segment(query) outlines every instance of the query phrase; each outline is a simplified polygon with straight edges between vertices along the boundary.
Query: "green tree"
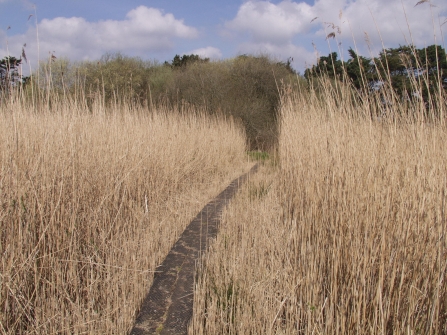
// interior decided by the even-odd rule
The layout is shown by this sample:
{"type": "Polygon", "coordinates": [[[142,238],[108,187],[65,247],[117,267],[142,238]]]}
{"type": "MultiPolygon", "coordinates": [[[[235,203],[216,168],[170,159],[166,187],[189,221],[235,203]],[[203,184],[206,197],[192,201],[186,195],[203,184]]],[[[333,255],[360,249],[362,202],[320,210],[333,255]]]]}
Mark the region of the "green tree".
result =
{"type": "Polygon", "coordinates": [[[371,59],[358,55],[351,47],[348,51],[350,58],[346,65],[346,72],[352,83],[357,89],[370,88],[370,84],[375,80],[374,69],[371,59]]]}
{"type": "Polygon", "coordinates": [[[384,49],[374,61],[377,66],[378,77],[382,80],[388,80],[396,93],[400,96],[411,94],[412,89],[411,76],[417,74],[416,58],[412,48],[408,46],[400,46],[397,48],[384,49]]]}
{"type": "Polygon", "coordinates": [[[426,48],[418,50],[419,64],[419,70],[421,73],[426,75],[426,79],[422,88],[422,94],[425,100],[427,100],[430,94],[433,94],[440,88],[447,91],[447,60],[446,53],[445,49],[438,45],[432,45],[426,48]]]}
{"type": "Polygon", "coordinates": [[[10,92],[11,90],[19,85],[25,84],[28,80],[28,77],[25,77],[20,74],[19,71],[22,60],[11,56],[8,56],[0,60],[0,91],[4,93],[10,92]]]}
{"type": "Polygon", "coordinates": [[[206,63],[210,61],[210,59],[208,58],[202,58],[198,55],[190,54],[192,55],[184,55],[180,57],[179,55],[176,55],[170,65],[174,68],[184,68],[189,65],[196,63],[206,63]]]}
{"type": "Polygon", "coordinates": [[[327,76],[331,78],[340,78],[343,72],[343,62],[338,59],[338,54],[335,52],[333,52],[327,56],[323,56],[318,59],[317,65],[312,66],[312,68],[306,69],[304,75],[307,80],[309,80],[314,77],[317,77],[323,75],[327,76]]]}
{"type": "Polygon", "coordinates": [[[434,93],[440,88],[445,90],[447,87],[447,70],[446,51],[440,46],[436,45],[432,45],[426,48],[417,49],[412,46],[400,46],[397,48],[384,49],[374,61],[377,65],[377,71],[381,78],[388,80],[396,93],[401,97],[409,98],[416,97],[422,97],[426,102],[430,101],[429,96],[434,93]]]}
{"type": "Polygon", "coordinates": [[[291,57],[289,57],[286,62],[281,61],[276,63],[278,66],[283,67],[288,71],[291,72],[289,73],[295,75],[297,74],[296,70],[292,67],[293,58],[291,57]]]}
{"type": "Polygon", "coordinates": [[[166,89],[169,101],[179,106],[196,106],[210,113],[223,113],[227,115],[231,115],[242,123],[246,132],[249,146],[253,149],[268,149],[274,147],[278,135],[277,118],[277,112],[280,100],[278,86],[296,83],[297,75],[287,67],[287,63],[279,63],[266,56],[256,56],[242,55],[233,59],[211,62],[195,62],[183,67],[180,72],[174,68],[172,72],[173,78],[166,89]]]}
{"type": "Polygon", "coordinates": [[[89,96],[93,97],[100,93],[106,101],[112,101],[115,99],[125,97],[139,103],[146,102],[150,91],[148,71],[154,65],[137,57],[129,57],[116,52],[115,54],[104,54],[99,61],[89,62],[85,62],[80,65],[78,69],[78,73],[83,79],[84,84],[89,96]]]}
{"type": "Polygon", "coordinates": [[[318,63],[311,68],[306,70],[305,77],[308,81],[323,75],[333,79],[342,80],[348,78],[352,85],[358,89],[370,90],[388,86],[382,84],[388,83],[393,89],[397,96],[403,99],[423,98],[426,102],[430,100],[430,96],[441,90],[447,90],[447,62],[445,49],[436,45],[432,45],[426,48],[417,49],[413,46],[402,46],[382,50],[376,58],[371,59],[358,55],[353,49],[349,49],[350,58],[346,63],[339,60],[335,52],[319,59],[318,63]]]}

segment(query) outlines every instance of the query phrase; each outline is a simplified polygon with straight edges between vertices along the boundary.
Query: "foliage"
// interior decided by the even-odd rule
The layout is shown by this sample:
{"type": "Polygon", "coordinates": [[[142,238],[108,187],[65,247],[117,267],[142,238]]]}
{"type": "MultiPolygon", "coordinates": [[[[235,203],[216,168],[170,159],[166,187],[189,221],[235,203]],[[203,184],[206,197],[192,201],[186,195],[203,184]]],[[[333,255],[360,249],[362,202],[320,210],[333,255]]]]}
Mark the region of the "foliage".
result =
{"type": "Polygon", "coordinates": [[[278,62],[277,65],[285,67],[290,73],[294,75],[298,74],[294,68],[292,66],[293,58],[291,57],[289,57],[286,62],[278,62]]]}
{"type": "Polygon", "coordinates": [[[447,70],[446,51],[440,46],[432,45],[426,48],[416,49],[411,46],[401,46],[397,48],[386,49],[380,53],[379,57],[374,60],[376,64],[379,64],[378,71],[380,78],[388,78],[391,82],[392,87],[401,97],[414,95],[418,96],[422,94],[422,96],[426,102],[429,98],[430,93],[434,93],[438,88],[438,82],[443,89],[447,89],[447,70]],[[421,81],[422,87],[422,92],[413,92],[413,80],[421,81]]]}
{"type": "MultiPolygon", "coordinates": [[[[206,63],[210,61],[210,59],[208,58],[202,58],[198,55],[190,54],[192,55],[184,55],[180,57],[179,55],[176,55],[170,65],[174,68],[184,68],[189,65],[196,63],[206,63]]],[[[169,63],[165,62],[166,65],[169,65],[169,63]]]]}
{"type": "Polygon", "coordinates": [[[22,76],[19,72],[20,66],[22,62],[22,58],[18,59],[12,56],[8,56],[0,60],[0,92],[4,92],[8,93],[13,87],[17,87],[17,85],[24,84],[28,81],[28,77],[22,76]]]}
{"type": "Polygon", "coordinates": [[[116,52],[116,54],[106,54],[97,62],[87,62],[81,65],[79,69],[81,76],[85,78],[85,85],[91,97],[96,97],[94,95],[102,92],[103,98],[107,101],[115,101],[120,97],[124,96],[129,97],[135,102],[143,102],[148,95],[149,89],[149,78],[147,74],[147,70],[151,65],[136,57],[128,57],[116,52]]]}
{"type": "Polygon", "coordinates": [[[174,78],[167,90],[170,96],[170,100],[178,105],[191,105],[198,106],[210,113],[221,113],[229,115],[243,123],[248,139],[251,149],[268,149],[275,145],[277,134],[277,110],[280,101],[279,97],[278,86],[296,81],[296,75],[290,71],[286,63],[278,63],[266,56],[254,56],[242,55],[233,59],[219,62],[197,62],[189,65],[181,71],[174,71],[174,78]]]}
{"type": "Polygon", "coordinates": [[[340,60],[338,60],[338,56],[336,52],[333,52],[327,56],[323,56],[319,58],[317,64],[311,68],[305,70],[305,74],[304,75],[307,80],[310,80],[310,78],[323,75],[327,76],[331,78],[339,77],[342,73],[343,62],[340,60]]]}
{"type": "Polygon", "coordinates": [[[343,80],[347,77],[355,88],[369,90],[376,89],[380,86],[387,88],[386,82],[401,99],[416,98],[422,97],[426,102],[430,100],[430,96],[439,90],[447,90],[447,63],[445,49],[438,45],[432,45],[426,48],[417,49],[413,46],[400,46],[396,48],[385,49],[375,58],[369,58],[358,55],[353,49],[349,50],[350,59],[346,62],[339,60],[335,51],[326,57],[321,57],[316,65],[305,71],[305,78],[309,81],[313,78],[326,75],[330,78],[343,80]]]}
{"type": "Polygon", "coordinates": [[[249,146],[253,149],[265,150],[274,146],[278,134],[277,123],[277,110],[280,102],[278,87],[297,81],[298,76],[291,66],[292,61],[291,57],[285,62],[278,62],[266,56],[258,56],[242,55],[233,59],[212,62],[207,58],[202,58],[197,55],[176,55],[170,63],[166,62],[162,64],[156,62],[146,61],[136,57],[129,57],[118,53],[105,55],[98,61],[86,61],[79,63],[71,63],[65,59],[53,59],[41,64],[39,86],[45,89],[50,88],[60,94],[71,94],[76,96],[80,92],[84,92],[87,103],[91,106],[99,99],[106,104],[115,103],[125,98],[135,104],[155,107],[160,105],[169,106],[175,110],[189,109],[193,106],[210,114],[223,114],[233,118],[244,126],[249,146]]]}
{"type": "Polygon", "coordinates": [[[41,62],[36,79],[38,82],[39,87],[46,88],[50,88],[57,92],[61,92],[76,85],[76,74],[78,70],[76,64],[71,63],[68,58],[49,58],[48,61],[41,62]]]}
{"type": "Polygon", "coordinates": [[[370,59],[359,55],[351,48],[348,51],[350,58],[346,65],[346,69],[347,75],[350,79],[355,88],[359,89],[366,86],[370,86],[368,84],[375,80],[373,73],[372,63],[370,59]]]}

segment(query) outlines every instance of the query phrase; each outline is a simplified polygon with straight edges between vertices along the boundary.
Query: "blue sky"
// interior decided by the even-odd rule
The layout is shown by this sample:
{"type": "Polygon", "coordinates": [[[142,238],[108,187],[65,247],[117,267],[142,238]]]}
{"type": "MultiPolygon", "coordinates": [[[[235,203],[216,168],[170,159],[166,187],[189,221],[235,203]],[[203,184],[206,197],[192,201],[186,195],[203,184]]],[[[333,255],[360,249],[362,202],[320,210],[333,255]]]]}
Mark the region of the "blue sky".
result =
{"type": "Polygon", "coordinates": [[[231,0],[222,1],[176,0],[161,1],[125,0],[0,0],[0,58],[7,55],[20,56],[24,44],[30,68],[36,68],[39,60],[44,60],[52,54],[59,58],[68,58],[74,61],[99,59],[105,52],[121,52],[126,55],[161,61],[170,60],[177,54],[197,54],[214,59],[230,58],[242,54],[268,54],[282,61],[293,56],[293,66],[301,72],[308,66],[314,64],[319,55],[326,55],[331,51],[337,51],[345,60],[347,47],[357,48],[360,54],[367,56],[376,55],[381,48],[409,44],[412,40],[419,48],[436,43],[444,45],[444,35],[447,30],[447,0],[424,1],[416,6],[419,0],[325,0],[285,1],[231,0]],[[336,38],[325,39],[333,31],[336,38]]]}

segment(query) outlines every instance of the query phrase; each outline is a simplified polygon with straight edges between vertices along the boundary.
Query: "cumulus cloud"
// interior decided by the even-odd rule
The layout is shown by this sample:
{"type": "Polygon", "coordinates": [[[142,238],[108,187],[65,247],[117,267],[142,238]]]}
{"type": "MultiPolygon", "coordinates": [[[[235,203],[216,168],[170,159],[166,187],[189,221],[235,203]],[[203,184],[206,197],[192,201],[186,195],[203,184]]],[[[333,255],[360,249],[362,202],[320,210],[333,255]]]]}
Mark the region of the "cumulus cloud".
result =
{"type": "Polygon", "coordinates": [[[287,43],[294,35],[305,32],[309,28],[311,20],[314,14],[311,6],[303,2],[299,3],[290,1],[283,1],[278,4],[274,4],[267,1],[249,1],[241,5],[237,14],[234,19],[226,23],[226,28],[235,31],[241,31],[249,33],[254,42],[264,43],[279,44],[287,43]]]}
{"type": "Polygon", "coordinates": [[[311,6],[304,2],[283,1],[277,4],[274,4],[268,1],[248,1],[241,5],[235,18],[225,24],[226,31],[222,34],[230,37],[233,32],[236,36],[246,35],[248,39],[241,42],[238,47],[239,53],[260,54],[267,54],[273,57],[284,60],[290,57],[294,59],[293,65],[299,69],[305,68],[305,64],[314,63],[315,58],[315,54],[304,47],[293,43],[294,37],[308,33],[311,28],[311,21],[315,14],[315,9],[311,6]]]}
{"type": "Polygon", "coordinates": [[[193,54],[198,55],[203,58],[217,59],[221,59],[222,57],[222,53],[220,49],[213,47],[210,46],[206,47],[193,50],[185,54],[193,54]]]}
{"type": "Polygon", "coordinates": [[[316,59],[316,54],[312,51],[310,51],[304,47],[289,43],[279,46],[276,44],[266,42],[260,43],[248,42],[244,42],[239,45],[239,53],[243,54],[266,55],[270,56],[279,61],[285,61],[286,59],[293,58],[292,65],[295,69],[300,71],[309,66],[315,63],[316,59]]]}
{"type": "Polygon", "coordinates": [[[417,0],[407,0],[403,2],[399,0],[372,0],[340,1],[338,9],[328,0],[320,0],[315,3],[315,11],[320,14],[318,21],[320,25],[316,35],[322,38],[332,31],[336,31],[340,28],[341,34],[336,33],[337,39],[353,46],[353,38],[364,52],[370,46],[375,53],[382,49],[382,43],[387,47],[393,47],[413,43],[420,48],[435,43],[434,32],[438,35],[437,43],[440,43],[441,32],[438,22],[433,27],[432,20],[433,14],[436,22],[438,18],[445,19],[447,14],[447,3],[442,0],[431,0],[432,8],[428,2],[415,7],[417,0]],[[328,22],[334,23],[338,28],[332,29],[328,22]]]}
{"type": "MultiPolygon", "coordinates": [[[[76,17],[69,18],[61,17],[50,19],[44,19],[38,24],[39,42],[39,47],[42,53],[54,53],[58,56],[63,56],[72,59],[96,59],[106,52],[121,51],[126,54],[143,55],[152,52],[160,52],[172,50],[176,39],[192,39],[198,37],[198,32],[195,28],[185,25],[183,21],[175,18],[172,14],[163,12],[157,9],[140,6],[127,13],[125,20],[107,20],[95,22],[88,22],[84,18],[76,17]]],[[[30,27],[26,33],[9,37],[9,48],[12,54],[20,54],[23,43],[27,43],[27,53],[31,54],[36,52],[37,48],[36,35],[36,29],[30,27]]]]}
{"type": "MultiPolygon", "coordinates": [[[[361,53],[367,54],[371,51],[374,55],[381,50],[383,44],[387,47],[393,47],[406,44],[413,43],[419,47],[423,47],[434,43],[433,30],[437,35],[437,43],[441,44],[441,33],[438,18],[442,24],[447,18],[447,2],[443,0],[431,0],[431,4],[425,3],[415,6],[418,0],[352,0],[316,0],[314,4],[310,5],[302,1],[285,0],[275,4],[269,1],[260,1],[250,0],[241,5],[236,16],[225,24],[225,30],[222,36],[245,36],[245,40],[241,41],[239,45],[240,52],[266,52],[277,55],[293,56],[298,63],[299,67],[315,58],[311,44],[313,39],[317,48],[323,54],[329,52],[328,42],[326,38],[330,33],[335,33],[335,39],[329,39],[332,51],[336,51],[357,44],[361,53]],[[435,20],[435,28],[432,23],[432,14],[435,20]],[[303,46],[303,41],[308,44],[303,46]]],[[[442,28],[447,28],[447,23],[442,28]]]]}

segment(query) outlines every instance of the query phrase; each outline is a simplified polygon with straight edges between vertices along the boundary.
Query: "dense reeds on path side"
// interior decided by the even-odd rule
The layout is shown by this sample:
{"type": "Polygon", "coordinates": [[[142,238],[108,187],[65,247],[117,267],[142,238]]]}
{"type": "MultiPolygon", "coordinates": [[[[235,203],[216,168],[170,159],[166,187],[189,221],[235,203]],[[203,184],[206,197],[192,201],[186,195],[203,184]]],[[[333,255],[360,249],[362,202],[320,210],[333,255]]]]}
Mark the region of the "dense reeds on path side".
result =
{"type": "MultiPolygon", "coordinates": [[[[388,113],[378,117],[376,111],[380,106],[343,99],[327,84],[326,95],[318,96],[311,91],[283,97],[278,157],[274,164],[264,166],[237,197],[225,214],[220,233],[199,274],[196,286],[195,311],[189,334],[447,334],[447,225],[446,221],[447,187],[447,132],[442,120],[428,120],[413,114],[404,116],[405,105],[388,106],[388,113]]],[[[415,105],[413,111],[423,114],[424,110],[415,105]]],[[[355,96],[356,92],[345,91],[345,96],[355,96]]],[[[447,107],[442,95],[437,102],[447,107]]],[[[340,90],[351,89],[341,85],[340,90]]]]}
{"type": "Polygon", "coordinates": [[[233,178],[246,170],[245,138],[239,127],[230,121],[208,118],[194,111],[181,113],[161,108],[155,111],[123,105],[107,108],[98,103],[91,108],[65,100],[40,107],[28,105],[23,98],[0,105],[0,334],[123,334],[129,331],[141,302],[151,283],[155,267],[160,263],[191,218],[233,178]]]}

